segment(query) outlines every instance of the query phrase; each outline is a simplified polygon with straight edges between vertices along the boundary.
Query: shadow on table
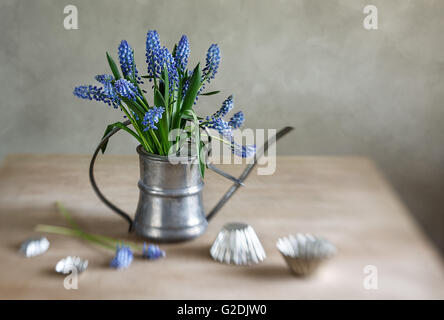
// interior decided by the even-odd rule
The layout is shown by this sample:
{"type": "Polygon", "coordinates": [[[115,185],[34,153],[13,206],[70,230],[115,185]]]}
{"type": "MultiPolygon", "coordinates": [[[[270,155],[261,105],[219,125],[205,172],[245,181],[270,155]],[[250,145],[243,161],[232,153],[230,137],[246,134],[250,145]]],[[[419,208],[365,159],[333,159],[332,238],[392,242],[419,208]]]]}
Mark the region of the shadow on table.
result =
{"type": "Polygon", "coordinates": [[[172,256],[179,259],[193,259],[202,260],[204,259],[210,261],[211,257],[209,253],[210,245],[203,243],[196,243],[190,242],[188,243],[184,243],[163,245],[163,247],[166,251],[167,255],[172,256]]]}
{"type": "Polygon", "coordinates": [[[270,280],[274,281],[279,280],[286,280],[294,278],[285,265],[270,264],[266,264],[266,262],[261,263],[263,264],[250,267],[238,267],[243,270],[241,272],[247,277],[256,278],[262,280],[270,280]]]}

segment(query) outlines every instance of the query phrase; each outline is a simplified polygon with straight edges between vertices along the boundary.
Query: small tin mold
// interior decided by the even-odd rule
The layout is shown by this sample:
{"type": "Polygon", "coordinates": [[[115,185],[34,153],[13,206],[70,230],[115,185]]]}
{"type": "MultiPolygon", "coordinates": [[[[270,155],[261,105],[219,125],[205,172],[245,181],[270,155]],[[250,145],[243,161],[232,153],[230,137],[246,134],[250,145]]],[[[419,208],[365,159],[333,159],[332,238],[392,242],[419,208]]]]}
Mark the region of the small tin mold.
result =
{"type": "Polygon", "coordinates": [[[250,225],[243,223],[234,222],[225,224],[219,233],[210,250],[210,254],[214,260],[225,264],[246,265],[256,264],[263,261],[266,257],[265,251],[254,230],[250,225]]]}
{"type": "Polygon", "coordinates": [[[88,266],[88,260],[85,260],[77,256],[67,256],[59,261],[56,265],[55,268],[55,272],[63,274],[67,274],[71,273],[74,269],[79,273],[80,273],[86,270],[88,266]]]}
{"type": "Polygon", "coordinates": [[[300,276],[305,276],[314,272],[322,262],[333,256],[336,252],[335,246],[327,240],[316,237],[310,234],[303,234],[299,233],[299,234],[292,235],[280,238],[277,242],[277,248],[284,258],[289,267],[294,274],[300,276]]]}
{"type": "Polygon", "coordinates": [[[40,255],[44,253],[49,249],[50,243],[46,237],[39,237],[37,238],[31,238],[22,243],[20,249],[20,253],[24,255],[26,257],[32,257],[40,255]]]}

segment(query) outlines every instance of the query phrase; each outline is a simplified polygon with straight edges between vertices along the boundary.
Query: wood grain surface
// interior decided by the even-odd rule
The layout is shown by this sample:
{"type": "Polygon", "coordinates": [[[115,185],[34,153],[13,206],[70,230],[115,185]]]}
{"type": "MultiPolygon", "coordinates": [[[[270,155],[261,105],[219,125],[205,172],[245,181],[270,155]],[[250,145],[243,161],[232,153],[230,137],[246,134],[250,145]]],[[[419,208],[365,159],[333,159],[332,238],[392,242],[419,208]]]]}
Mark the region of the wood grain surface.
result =
{"type": "MultiPolygon", "coordinates": [[[[246,187],[242,188],[212,221],[206,234],[199,238],[185,243],[160,245],[168,253],[165,259],[152,262],[136,257],[129,270],[119,271],[108,268],[113,252],[98,248],[78,239],[55,235],[46,235],[51,243],[50,251],[38,257],[26,258],[18,254],[20,243],[35,234],[34,228],[38,223],[67,226],[55,209],[54,201],[61,201],[70,211],[79,224],[86,230],[124,239],[143,241],[127,234],[127,223],[108,210],[96,197],[89,184],[88,175],[89,156],[73,155],[25,155],[8,155],[0,170],[0,298],[5,299],[182,299],[358,299],[444,299],[444,271],[442,258],[419,229],[392,189],[371,161],[361,158],[309,157],[278,157],[276,174],[269,176],[258,176],[255,171],[246,181],[246,187]],[[214,262],[209,255],[209,248],[223,224],[231,221],[248,222],[255,229],[267,253],[267,258],[263,263],[249,267],[230,266],[214,262]],[[307,232],[327,238],[337,246],[339,253],[309,278],[299,278],[292,276],[275,246],[276,240],[281,236],[298,232],[307,232]],[[55,262],[67,255],[77,255],[89,260],[90,266],[79,278],[77,290],[66,290],[63,285],[64,277],[54,273],[55,262]],[[378,290],[366,290],[363,285],[366,265],[375,265],[378,271],[378,290]]],[[[119,206],[132,213],[135,209],[138,196],[138,162],[136,156],[102,156],[97,163],[97,179],[105,194],[119,206]]],[[[209,210],[231,183],[208,171],[204,193],[205,208],[209,210]]],[[[242,166],[221,166],[234,174],[241,172],[242,166]]]]}

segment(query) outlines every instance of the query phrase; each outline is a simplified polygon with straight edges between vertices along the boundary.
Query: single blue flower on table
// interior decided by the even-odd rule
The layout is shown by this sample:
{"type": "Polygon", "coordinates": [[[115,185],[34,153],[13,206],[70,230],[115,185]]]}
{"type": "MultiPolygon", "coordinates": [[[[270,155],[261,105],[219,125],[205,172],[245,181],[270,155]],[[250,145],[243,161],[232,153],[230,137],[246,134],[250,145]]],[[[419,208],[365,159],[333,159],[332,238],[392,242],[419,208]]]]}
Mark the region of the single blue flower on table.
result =
{"type": "Polygon", "coordinates": [[[234,129],[240,128],[243,124],[244,120],[244,115],[242,111],[239,111],[231,117],[230,121],[228,122],[229,126],[233,128],[234,129]]]}
{"type": "Polygon", "coordinates": [[[156,125],[155,125],[162,117],[162,115],[165,110],[163,107],[154,107],[150,109],[145,113],[142,123],[145,127],[142,131],[147,131],[151,129],[157,129],[156,125]]]}
{"type": "Polygon", "coordinates": [[[134,52],[133,50],[126,40],[122,40],[118,48],[119,59],[122,71],[124,77],[134,82],[141,83],[137,68],[135,65],[134,56],[134,52]],[[134,76],[133,73],[133,67],[134,69],[134,76]]]}
{"type": "Polygon", "coordinates": [[[166,255],[165,251],[161,250],[157,245],[149,244],[144,243],[143,246],[142,256],[147,259],[152,260],[154,260],[165,257],[166,255]]]}
{"type": "MultiPolygon", "coordinates": [[[[146,59],[148,75],[152,77],[158,77],[161,71],[161,65],[159,59],[161,49],[159,36],[156,30],[151,30],[147,32],[146,49],[146,59]]],[[[152,81],[151,77],[148,81],[152,81]]]]}
{"type": "Polygon", "coordinates": [[[190,47],[187,36],[183,34],[177,46],[175,54],[175,59],[178,67],[183,71],[186,69],[187,64],[190,52],[190,47]]]}
{"type": "Polygon", "coordinates": [[[114,87],[117,93],[121,96],[127,98],[131,100],[136,101],[136,97],[139,95],[137,89],[134,85],[134,84],[125,79],[122,78],[114,82],[114,87]]]}
{"type": "Polygon", "coordinates": [[[233,99],[233,95],[230,95],[223,103],[221,108],[215,113],[212,116],[212,118],[221,118],[223,117],[231,111],[234,105],[233,99]]]}
{"type": "Polygon", "coordinates": [[[130,248],[131,247],[123,245],[121,246],[117,246],[116,250],[116,254],[114,258],[111,260],[110,267],[118,269],[123,269],[128,268],[131,264],[133,260],[133,253],[130,248]]]}

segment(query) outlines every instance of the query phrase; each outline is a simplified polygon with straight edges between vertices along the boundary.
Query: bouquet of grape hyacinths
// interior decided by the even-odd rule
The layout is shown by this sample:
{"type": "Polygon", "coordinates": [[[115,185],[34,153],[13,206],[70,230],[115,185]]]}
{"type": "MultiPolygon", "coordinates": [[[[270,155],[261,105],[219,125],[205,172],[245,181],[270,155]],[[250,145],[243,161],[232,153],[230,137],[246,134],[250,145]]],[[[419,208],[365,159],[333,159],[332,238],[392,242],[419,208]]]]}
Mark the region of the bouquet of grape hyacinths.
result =
{"type": "Polygon", "coordinates": [[[118,48],[120,71],[112,57],[107,52],[107,58],[112,74],[104,74],[94,77],[102,86],[85,85],[76,87],[73,92],[75,96],[85,99],[101,101],[122,111],[124,115],[132,124],[132,129],[119,122],[113,123],[106,128],[105,135],[117,127],[132,135],[144,148],[149,153],[164,156],[177,153],[181,147],[191,142],[197,152],[201,172],[203,176],[205,167],[205,150],[208,139],[204,141],[203,137],[212,137],[229,145],[233,153],[242,157],[249,157],[255,154],[255,145],[241,145],[234,142],[233,130],[238,128],[243,124],[244,118],[242,111],[235,113],[228,122],[224,118],[233,107],[233,97],[229,96],[222,104],[221,108],[210,116],[202,117],[197,115],[194,109],[199,96],[204,96],[216,94],[220,91],[202,92],[215,76],[218,70],[220,61],[220,48],[215,44],[211,45],[207,52],[205,66],[202,70],[199,63],[192,71],[187,69],[187,64],[190,52],[190,47],[187,36],[183,35],[171,53],[167,48],[161,45],[157,31],[152,30],[147,32],[146,51],[147,75],[140,76],[134,60],[134,51],[126,40],[122,40],[118,48]],[[144,96],[148,92],[141,88],[143,84],[142,78],[147,79],[152,85],[153,94],[151,100],[144,96]],[[177,134],[172,138],[170,133],[179,131],[186,134],[177,134]]]}

